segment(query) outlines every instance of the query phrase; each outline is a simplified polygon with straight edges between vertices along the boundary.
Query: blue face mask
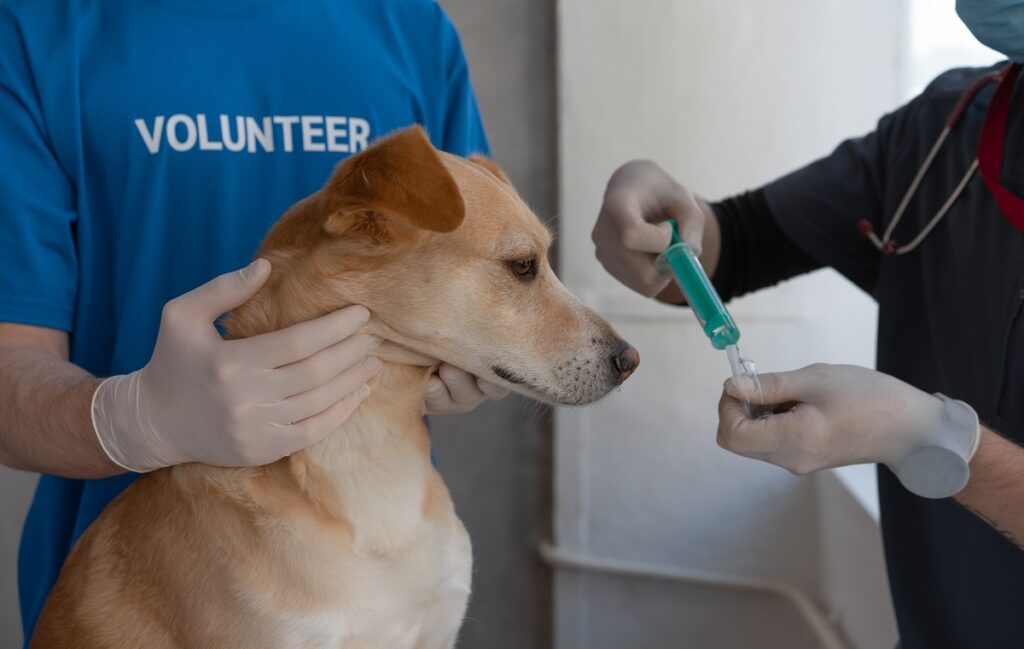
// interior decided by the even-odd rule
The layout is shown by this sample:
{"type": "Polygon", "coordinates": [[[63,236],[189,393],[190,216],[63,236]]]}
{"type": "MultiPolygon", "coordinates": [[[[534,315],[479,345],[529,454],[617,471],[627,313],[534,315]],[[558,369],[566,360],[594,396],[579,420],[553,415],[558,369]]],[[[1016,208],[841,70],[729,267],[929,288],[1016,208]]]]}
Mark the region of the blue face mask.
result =
{"type": "Polygon", "coordinates": [[[1024,63],[1024,2],[1008,0],[956,0],[956,10],[959,16],[976,38],[985,45],[1005,55],[1015,62],[1024,63]]]}

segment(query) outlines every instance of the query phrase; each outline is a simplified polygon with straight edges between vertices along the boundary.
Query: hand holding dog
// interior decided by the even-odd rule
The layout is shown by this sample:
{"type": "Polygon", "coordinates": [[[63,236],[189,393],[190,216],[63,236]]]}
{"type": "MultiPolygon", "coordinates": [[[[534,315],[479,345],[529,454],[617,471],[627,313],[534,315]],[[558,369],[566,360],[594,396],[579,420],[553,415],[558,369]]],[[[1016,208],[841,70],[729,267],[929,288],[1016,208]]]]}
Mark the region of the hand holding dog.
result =
{"type": "MultiPolygon", "coordinates": [[[[943,432],[950,429],[943,423],[944,409],[942,400],[886,374],[857,366],[816,364],[795,371],[760,375],[761,394],[748,379],[728,379],[719,406],[718,443],[727,450],[777,465],[801,476],[820,469],[869,462],[885,463],[895,470],[910,451],[928,446],[944,445],[943,432]],[[764,419],[748,420],[743,411],[741,401],[774,406],[776,413],[764,419]]],[[[966,446],[977,444],[975,440],[965,440],[966,446]]]]}
{"type": "Polygon", "coordinates": [[[501,399],[508,395],[509,391],[497,385],[451,365],[442,364],[437,373],[429,378],[426,393],[425,412],[432,415],[465,413],[474,409],[484,401],[501,399]]]}
{"type": "Polygon", "coordinates": [[[253,466],[267,464],[315,443],[344,423],[369,392],[367,381],[379,371],[382,362],[368,355],[379,345],[379,338],[356,332],[370,319],[367,309],[354,305],[303,323],[247,339],[224,340],[213,326],[215,318],[250,299],[269,277],[270,263],[260,258],[242,270],[222,275],[165,305],[153,355],[145,367],[133,373],[108,378],[97,389],[93,399],[93,424],[103,449],[114,462],[131,471],[143,472],[186,462],[199,462],[220,466],[253,466]]]}

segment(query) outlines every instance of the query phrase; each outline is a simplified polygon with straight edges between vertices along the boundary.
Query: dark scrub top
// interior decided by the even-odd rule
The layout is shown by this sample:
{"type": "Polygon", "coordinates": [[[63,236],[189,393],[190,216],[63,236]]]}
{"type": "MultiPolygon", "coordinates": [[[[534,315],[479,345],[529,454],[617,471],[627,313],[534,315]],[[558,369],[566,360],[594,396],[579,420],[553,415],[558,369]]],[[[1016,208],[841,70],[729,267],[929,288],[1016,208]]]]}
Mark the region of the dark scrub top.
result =
{"type": "MultiPolygon", "coordinates": [[[[985,424],[1020,444],[1024,441],[1024,234],[1006,220],[982,179],[976,174],[950,212],[919,248],[902,256],[881,255],[858,231],[857,220],[866,217],[881,234],[963,90],[988,69],[959,69],[942,74],[916,100],[881,119],[874,133],[842,143],[832,154],[757,190],[714,205],[723,232],[723,252],[715,282],[728,298],[821,266],[831,266],[877,299],[879,306],[877,368],[929,392],[940,392],[972,404],[985,424]]],[[[903,649],[1019,649],[1024,647],[1024,552],[952,499],[929,500],[908,493],[886,467],[878,467],[882,525],[889,578],[903,649]]],[[[985,111],[994,91],[993,84],[976,97],[936,160],[894,234],[897,243],[910,241],[940,208],[975,157],[985,111]]],[[[1024,94],[1019,83],[1011,107],[1003,168],[1004,184],[1024,196],[1024,94]]]]}

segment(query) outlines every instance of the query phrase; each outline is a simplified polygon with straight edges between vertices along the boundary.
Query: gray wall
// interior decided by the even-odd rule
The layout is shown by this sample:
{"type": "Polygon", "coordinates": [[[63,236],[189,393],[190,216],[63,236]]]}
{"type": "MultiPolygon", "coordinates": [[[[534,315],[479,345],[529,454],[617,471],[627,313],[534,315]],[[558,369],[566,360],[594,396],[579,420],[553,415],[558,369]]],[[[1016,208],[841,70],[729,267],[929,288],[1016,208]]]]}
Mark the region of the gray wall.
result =
{"type": "MultiPolygon", "coordinates": [[[[475,559],[474,592],[459,646],[463,648],[543,648],[550,645],[550,574],[537,559],[533,547],[548,526],[551,488],[550,412],[513,396],[500,403],[488,404],[470,415],[435,419],[434,430],[440,465],[459,512],[473,538],[475,559]]],[[[554,73],[554,0],[493,0],[484,4],[469,0],[442,1],[461,33],[494,155],[525,198],[543,219],[554,217],[556,208],[554,73]]],[[[17,647],[21,641],[16,586],[16,556],[20,531],[36,480],[35,476],[0,468],[0,631],[0,647],[17,647]]]]}
{"type": "MultiPolygon", "coordinates": [[[[467,416],[435,418],[434,430],[440,468],[450,488],[458,511],[473,538],[475,560],[473,597],[459,643],[459,648],[517,649],[550,647],[551,609],[551,574],[536,557],[534,546],[550,525],[551,459],[550,411],[515,396],[486,406],[467,416]]],[[[554,16],[554,0],[441,0],[462,37],[493,154],[530,205],[544,221],[555,216],[557,207],[554,16]]]]}
{"type": "Polygon", "coordinates": [[[20,646],[22,638],[16,584],[16,565],[17,551],[22,525],[37,479],[36,475],[14,471],[0,467],[0,539],[0,647],[14,648],[20,646]]]}

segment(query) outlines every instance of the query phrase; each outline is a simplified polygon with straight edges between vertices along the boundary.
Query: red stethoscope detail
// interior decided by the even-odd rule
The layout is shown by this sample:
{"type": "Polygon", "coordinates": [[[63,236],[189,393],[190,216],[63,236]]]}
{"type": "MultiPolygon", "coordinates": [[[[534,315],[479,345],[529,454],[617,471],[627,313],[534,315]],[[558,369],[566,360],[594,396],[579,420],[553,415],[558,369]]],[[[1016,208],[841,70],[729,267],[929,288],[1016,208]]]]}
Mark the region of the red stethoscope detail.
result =
{"type": "Polygon", "coordinates": [[[1015,81],[1021,68],[1020,64],[1012,63],[997,72],[991,72],[977,79],[961,96],[926,158],[908,188],[881,238],[876,233],[867,218],[858,222],[859,231],[877,248],[885,254],[898,255],[910,252],[919,246],[944,217],[959,197],[975,173],[979,172],[998,204],[1005,217],[1020,230],[1024,232],[1024,199],[1018,197],[1000,183],[1004,143],[1010,103],[1015,81]],[[978,154],[948,198],[924,228],[908,244],[900,245],[891,237],[934,160],[950,133],[960,120],[967,107],[979,91],[992,83],[999,84],[986,114],[979,143],[978,154]]]}

